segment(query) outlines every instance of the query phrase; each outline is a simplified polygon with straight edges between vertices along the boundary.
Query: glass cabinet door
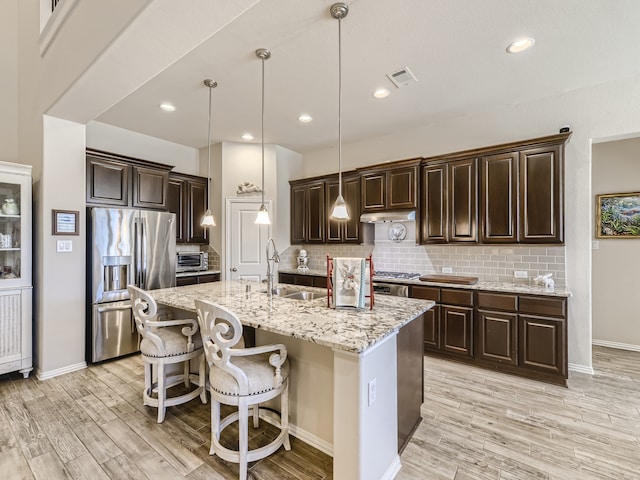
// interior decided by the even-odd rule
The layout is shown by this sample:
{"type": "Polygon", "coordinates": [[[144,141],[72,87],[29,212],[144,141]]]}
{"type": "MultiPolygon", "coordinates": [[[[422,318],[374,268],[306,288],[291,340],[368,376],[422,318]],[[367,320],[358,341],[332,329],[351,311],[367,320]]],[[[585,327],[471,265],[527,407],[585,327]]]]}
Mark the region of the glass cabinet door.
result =
{"type": "Polygon", "coordinates": [[[0,167],[0,288],[26,285],[30,285],[31,281],[31,175],[23,175],[10,172],[3,172],[0,167]]]}

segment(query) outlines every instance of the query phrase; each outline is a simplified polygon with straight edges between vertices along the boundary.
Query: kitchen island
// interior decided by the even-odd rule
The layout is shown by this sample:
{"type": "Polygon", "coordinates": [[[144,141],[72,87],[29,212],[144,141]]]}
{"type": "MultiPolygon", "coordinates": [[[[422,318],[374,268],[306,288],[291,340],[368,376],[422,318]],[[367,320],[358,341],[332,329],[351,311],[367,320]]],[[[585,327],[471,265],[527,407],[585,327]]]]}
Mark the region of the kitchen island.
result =
{"type": "Polygon", "coordinates": [[[264,286],[255,282],[225,281],[213,283],[156,290],[150,292],[159,304],[195,314],[194,299],[210,300],[234,311],[245,326],[255,328],[255,344],[282,343],[286,345],[291,363],[290,412],[291,431],[293,435],[333,456],[334,460],[334,479],[393,479],[400,468],[398,450],[399,422],[398,394],[408,392],[422,402],[422,354],[421,350],[422,314],[434,306],[434,302],[424,300],[377,296],[373,310],[335,309],[327,308],[326,291],[316,288],[298,288],[319,294],[318,299],[300,300],[268,295],[263,291],[264,286]]]}

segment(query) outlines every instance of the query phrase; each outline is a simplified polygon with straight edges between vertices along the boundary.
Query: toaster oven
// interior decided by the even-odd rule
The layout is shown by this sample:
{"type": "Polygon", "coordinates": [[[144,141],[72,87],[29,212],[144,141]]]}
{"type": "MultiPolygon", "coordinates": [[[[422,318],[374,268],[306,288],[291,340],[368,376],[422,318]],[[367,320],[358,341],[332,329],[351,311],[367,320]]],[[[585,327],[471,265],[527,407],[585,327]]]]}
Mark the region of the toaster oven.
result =
{"type": "Polygon", "coordinates": [[[177,253],[176,272],[203,271],[208,270],[208,254],[205,252],[181,252],[177,253]]]}

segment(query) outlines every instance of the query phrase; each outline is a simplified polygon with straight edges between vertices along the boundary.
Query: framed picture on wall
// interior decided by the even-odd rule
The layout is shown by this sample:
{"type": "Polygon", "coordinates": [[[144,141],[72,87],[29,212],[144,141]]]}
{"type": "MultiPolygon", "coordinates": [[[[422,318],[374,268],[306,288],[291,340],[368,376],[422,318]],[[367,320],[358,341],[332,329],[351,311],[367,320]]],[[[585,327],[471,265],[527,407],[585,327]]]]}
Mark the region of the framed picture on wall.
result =
{"type": "Polygon", "coordinates": [[[632,193],[604,194],[597,195],[596,206],[596,238],[640,238],[640,192],[632,193]]]}

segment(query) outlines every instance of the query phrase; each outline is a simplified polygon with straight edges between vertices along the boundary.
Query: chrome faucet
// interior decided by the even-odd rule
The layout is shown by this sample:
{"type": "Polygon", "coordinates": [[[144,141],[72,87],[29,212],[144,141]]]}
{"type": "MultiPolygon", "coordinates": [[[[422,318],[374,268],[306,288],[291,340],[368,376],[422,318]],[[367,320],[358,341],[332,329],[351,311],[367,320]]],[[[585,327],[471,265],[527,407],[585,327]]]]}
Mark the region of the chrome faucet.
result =
{"type": "Polygon", "coordinates": [[[275,268],[275,264],[280,262],[280,258],[276,248],[275,241],[271,238],[267,241],[266,248],[267,270],[266,276],[267,286],[267,293],[271,295],[274,291],[274,286],[273,277],[275,268]],[[273,251],[271,257],[269,254],[271,244],[273,251]],[[271,262],[273,262],[273,267],[271,263],[271,262]]]}

